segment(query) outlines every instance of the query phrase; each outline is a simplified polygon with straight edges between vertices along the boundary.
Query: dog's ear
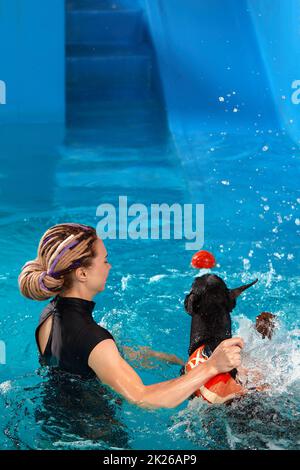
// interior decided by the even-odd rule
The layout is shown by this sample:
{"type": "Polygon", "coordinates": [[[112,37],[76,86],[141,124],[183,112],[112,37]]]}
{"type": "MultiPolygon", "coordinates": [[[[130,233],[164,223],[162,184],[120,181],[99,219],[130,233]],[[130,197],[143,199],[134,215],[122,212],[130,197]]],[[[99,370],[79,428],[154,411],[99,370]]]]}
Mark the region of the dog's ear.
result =
{"type": "Polygon", "coordinates": [[[188,314],[192,316],[196,310],[197,306],[197,296],[192,292],[191,292],[187,295],[186,295],[184,303],[185,310],[186,310],[188,314]]]}
{"type": "Polygon", "coordinates": [[[230,289],[229,292],[230,292],[230,296],[232,299],[236,299],[239,295],[247,289],[252,286],[258,282],[258,279],[257,279],[252,282],[248,284],[240,286],[240,287],[234,289],[230,289]]]}

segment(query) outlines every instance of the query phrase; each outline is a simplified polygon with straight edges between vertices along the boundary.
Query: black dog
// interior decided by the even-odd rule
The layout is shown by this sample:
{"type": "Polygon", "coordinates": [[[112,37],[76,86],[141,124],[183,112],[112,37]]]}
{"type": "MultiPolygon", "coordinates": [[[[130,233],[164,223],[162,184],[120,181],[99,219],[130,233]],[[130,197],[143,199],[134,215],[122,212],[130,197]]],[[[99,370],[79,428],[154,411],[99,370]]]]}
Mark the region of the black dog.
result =
{"type": "MultiPolygon", "coordinates": [[[[189,356],[200,346],[205,345],[205,353],[208,358],[217,346],[224,340],[232,337],[231,324],[231,318],[230,314],[235,307],[237,297],[244,291],[256,283],[258,279],[250,283],[230,290],[219,276],[211,274],[206,274],[196,278],[193,283],[190,293],[186,297],[184,303],[185,308],[188,314],[192,316],[190,339],[190,343],[188,351],[189,356]]],[[[236,370],[232,370],[231,374],[234,379],[236,375],[236,370]]],[[[185,372],[183,367],[181,373],[185,372]]]]}

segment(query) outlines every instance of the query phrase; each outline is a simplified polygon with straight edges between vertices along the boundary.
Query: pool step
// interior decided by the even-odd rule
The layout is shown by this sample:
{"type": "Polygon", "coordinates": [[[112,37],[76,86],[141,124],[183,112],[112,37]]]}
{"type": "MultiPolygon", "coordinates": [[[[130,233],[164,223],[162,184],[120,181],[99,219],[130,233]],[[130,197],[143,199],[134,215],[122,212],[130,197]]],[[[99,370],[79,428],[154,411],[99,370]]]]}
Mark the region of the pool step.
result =
{"type": "Polygon", "coordinates": [[[164,111],[159,103],[155,100],[145,102],[141,101],[129,102],[124,106],[121,101],[110,102],[98,101],[93,101],[87,102],[71,102],[67,108],[68,141],[73,142],[75,136],[77,142],[84,146],[88,146],[92,143],[100,143],[103,145],[127,147],[147,143],[147,145],[151,145],[158,140],[164,140],[167,132],[167,125],[164,111]]]}
{"type": "Polygon", "coordinates": [[[68,31],[67,44],[93,45],[116,44],[139,44],[145,40],[146,32],[144,23],[142,10],[75,10],[68,13],[66,26],[68,31]]]}
{"type": "Polygon", "coordinates": [[[156,126],[158,121],[162,116],[162,106],[155,100],[146,102],[132,101],[129,106],[124,106],[119,102],[113,102],[113,103],[94,100],[93,102],[88,102],[72,103],[70,106],[69,121],[72,126],[90,129],[94,129],[99,126],[103,129],[113,127],[119,126],[120,128],[128,126],[136,130],[146,123],[156,126]]]}
{"type": "Polygon", "coordinates": [[[73,46],[68,48],[67,59],[67,98],[73,100],[86,100],[101,99],[105,100],[132,99],[146,99],[151,97],[154,93],[153,86],[153,59],[151,51],[149,48],[141,46],[130,48],[115,48],[99,46],[90,47],[88,46],[73,46]]]}
{"type": "Polygon", "coordinates": [[[140,0],[67,0],[66,3],[67,11],[78,10],[80,9],[85,10],[111,10],[116,11],[114,10],[120,11],[119,10],[135,8],[140,6],[140,0]]]}

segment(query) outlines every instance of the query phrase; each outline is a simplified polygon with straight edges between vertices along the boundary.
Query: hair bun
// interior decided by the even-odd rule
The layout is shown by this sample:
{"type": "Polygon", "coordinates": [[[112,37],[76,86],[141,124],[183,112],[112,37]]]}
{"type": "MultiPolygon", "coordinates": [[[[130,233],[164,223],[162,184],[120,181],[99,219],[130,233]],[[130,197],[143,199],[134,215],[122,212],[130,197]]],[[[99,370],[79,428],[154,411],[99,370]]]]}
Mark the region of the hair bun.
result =
{"type": "Polygon", "coordinates": [[[56,292],[60,290],[63,284],[63,279],[56,279],[48,275],[44,267],[38,259],[35,260],[29,261],[24,265],[20,274],[18,278],[19,287],[21,291],[24,296],[30,299],[39,300],[45,300],[53,296],[56,292]]]}

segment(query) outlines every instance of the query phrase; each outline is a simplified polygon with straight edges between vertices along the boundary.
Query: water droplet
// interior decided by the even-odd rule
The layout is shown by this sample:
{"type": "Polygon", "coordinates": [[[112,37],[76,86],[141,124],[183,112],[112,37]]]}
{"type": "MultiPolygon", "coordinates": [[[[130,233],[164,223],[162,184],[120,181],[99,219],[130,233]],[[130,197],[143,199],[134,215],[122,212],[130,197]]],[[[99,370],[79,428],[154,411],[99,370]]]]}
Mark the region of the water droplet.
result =
{"type": "Polygon", "coordinates": [[[250,264],[250,263],[249,259],[245,259],[247,258],[243,259],[243,266],[245,270],[249,270],[251,265],[250,264]]]}

